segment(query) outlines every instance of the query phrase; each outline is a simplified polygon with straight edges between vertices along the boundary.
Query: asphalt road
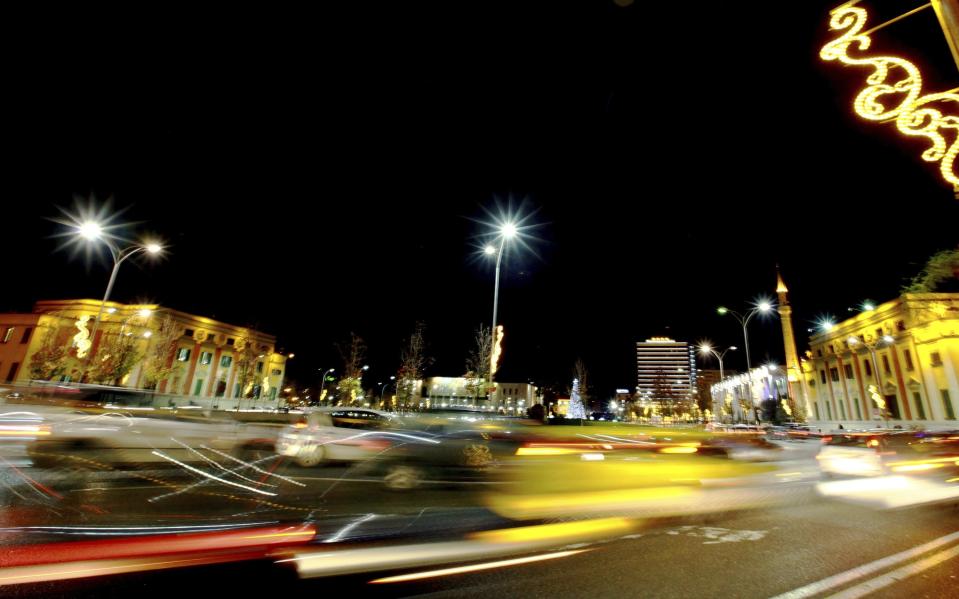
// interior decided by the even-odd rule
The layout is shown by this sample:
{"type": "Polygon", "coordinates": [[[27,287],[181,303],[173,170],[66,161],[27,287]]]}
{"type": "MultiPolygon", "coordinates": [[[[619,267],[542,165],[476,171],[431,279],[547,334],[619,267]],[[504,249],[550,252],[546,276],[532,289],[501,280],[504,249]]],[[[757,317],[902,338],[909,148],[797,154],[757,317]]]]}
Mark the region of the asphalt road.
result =
{"type": "MultiPolygon", "coordinates": [[[[216,594],[241,597],[272,594],[453,597],[743,597],[798,597],[853,596],[922,598],[959,596],[959,507],[950,504],[886,511],[820,498],[813,491],[815,479],[796,482],[805,492],[789,505],[748,511],[643,521],[626,536],[553,548],[519,557],[539,557],[561,551],[578,552],[557,558],[398,583],[370,583],[386,576],[443,569],[448,565],[301,581],[289,564],[261,561],[0,588],[0,596],[84,597],[216,594]]],[[[303,469],[284,464],[275,471],[304,485],[284,486],[281,498],[256,500],[215,485],[200,493],[170,495],[155,472],[128,473],[90,481],[56,477],[24,467],[20,473],[46,482],[60,497],[58,510],[48,510],[50,501],[7,501],[3,524],[8,527],[35,525],[45,517],[52,525],[181,522],[241,518],[296,520],[307,517],[316,520],[322,539],[353,543],[394,538],[433,538],[454,532],[495,528],[506,524],[481,506],[482,488],[437,484],[409,493],[386,493],[379,482],[342,467],[303,469]]],[[[788,449],[790,470],[812,469],[814,446],[795,445],[788,449]]],[[[23,486],[6,486],[2,493],[23,492],[23,486]]],[[[4,542],[31,542],[21,534],[4,542]]],[[[7,468],[3,475],[8,482],[18,477],[7,468]]]]}

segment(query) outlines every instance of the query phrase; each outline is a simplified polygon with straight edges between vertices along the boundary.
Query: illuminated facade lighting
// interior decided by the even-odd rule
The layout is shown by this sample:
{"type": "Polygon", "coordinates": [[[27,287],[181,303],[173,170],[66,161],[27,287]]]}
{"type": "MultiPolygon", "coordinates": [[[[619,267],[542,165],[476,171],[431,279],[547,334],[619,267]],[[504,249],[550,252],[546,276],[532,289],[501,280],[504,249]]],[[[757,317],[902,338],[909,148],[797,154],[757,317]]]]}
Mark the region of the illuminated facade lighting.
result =
{"type": "Polygon", "coordinates": [[[837,61],[846,65],[873,68],[866,81],[867,85],[856,97],[853,104],[855,112],[864,119],[881,122],[893,121],[902,135],[924,137],[928,142],[928,146],[921,156],[924,161],[939,162],[940,172],[944,179],[959,190],[959,179],[954,164],[959,147],[959,115],[942,112],[942,108],[959,102],[959,95],[953,90],[944,92],[923,94],[921,72],[915,64],[901,57],[893,56],[862,56],[872,43],[870,32],[863,32],[867,19],[867,11],[859,6],[842,5],[831,12],[830,29],[844,31],[840,37],[826,44],[819,54],[824,61],[837,61]],[[854,48],[857,56],[849,55],[850,46],[854,48]]]}

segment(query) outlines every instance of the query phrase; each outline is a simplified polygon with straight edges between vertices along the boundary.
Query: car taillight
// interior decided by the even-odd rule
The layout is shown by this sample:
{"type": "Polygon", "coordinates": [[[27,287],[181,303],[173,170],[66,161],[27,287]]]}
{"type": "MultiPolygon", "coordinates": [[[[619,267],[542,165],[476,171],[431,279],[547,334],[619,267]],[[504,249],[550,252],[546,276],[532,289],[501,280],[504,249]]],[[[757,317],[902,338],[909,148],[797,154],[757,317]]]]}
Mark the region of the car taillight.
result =
{"type": "Polygon", "coordinates": [[[880,443],[878,439],[870,439],[867,443],[867,447],[871,447],[873,448],[878,447],[880,443]]]}
{"type": "Polygon", "coordinates": [[[293,425],[294,428],[298,429],[302,429],[307,427],[307,423],[303,422],[298,422],[293,425]]]}

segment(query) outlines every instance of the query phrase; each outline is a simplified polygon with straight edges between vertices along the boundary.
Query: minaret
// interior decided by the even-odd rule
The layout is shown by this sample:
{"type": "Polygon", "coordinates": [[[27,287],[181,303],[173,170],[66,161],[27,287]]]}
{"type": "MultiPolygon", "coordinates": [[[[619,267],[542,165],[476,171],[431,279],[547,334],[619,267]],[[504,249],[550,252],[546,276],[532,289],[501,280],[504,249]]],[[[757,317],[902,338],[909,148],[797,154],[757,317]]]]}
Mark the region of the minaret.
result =
{"type": "Polygon", "coordinates": [[[791,321],[792,310],[787,298],[788,290],[777,267],[777,285],[776,292],[778,296],[778,310],[782,326],[789,393],[795,406],[805,411],[805,415],[809,415],[809,408],[806,404],[806,399],[803,384],[803,374],[801,369],[791,321]]]}

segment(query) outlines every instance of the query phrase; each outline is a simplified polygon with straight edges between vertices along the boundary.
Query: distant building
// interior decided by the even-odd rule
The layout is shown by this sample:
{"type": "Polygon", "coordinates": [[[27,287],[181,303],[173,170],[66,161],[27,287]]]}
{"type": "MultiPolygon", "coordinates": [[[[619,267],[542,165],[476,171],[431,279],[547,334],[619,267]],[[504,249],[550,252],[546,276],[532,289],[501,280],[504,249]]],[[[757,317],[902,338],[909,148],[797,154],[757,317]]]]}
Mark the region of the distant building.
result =
{"type": "Polygon", "coordinates": [[[713,399],[713,413],[717,420],[742,422],[762,420],[767,421],[774,419],[776,410],[780,409],[781,402],[788,399],[789,385],[785,369],[778,366],[762,366],[753,369],[746,373],[727,375],[723,382],[711,385],[710,394],[713,399]]]}
{"type": "MultiPolygon", "coordinates": [[[[711,386],[720,383],[720,371],[711,369],[698,369],[696,375],[696,394],[698,398],[712,398],[711,386]]],[[[716,413],[713,407],[708,408],[715,414],[716,413]]],[[[725,373],[731,375],[736,373],[725,373]]],[[[711,399],[708,401],[712,405],[711,399]]]]}
{"type": "Polygon", "coordinates": [[[122,386],[142,389],[146,384],[143,358],[154,343],[153,334],[164,317],[171,317],[180,334],[167,363],[174,371],[155,386],[160,393],[185,396],[199,405],[211,403],[200,400],[223,398],[227,400],[250,395],[257,399],[275,401],[284,381],[286,356],[275,352],[275,336],[152,304],[123,304],[106,301],[99,326],[84,359],[77,358],[77,334],[92,333],[95,318],[101,306],[99,299],[37,301],[32,313],[0,313],[0,380],[27,382],[31,380],[31,363],[45,341],[67,351],[55,380],[76,383],[90,367],[90,363],[103,342],[113,336],[124,335],[136,338],[135,351],[140,358],[129,372],[117,382],[122,386]],[[234,355],[249,343],[253,344],[258,356],[254,366],[254,381],[241,391],[234,355]]]}
{"type": "Polygon", "coordinates": [[[955,428],[959,407],[959,293],[906,293],[814,334],[809,339],[810,351],[802,366],[808,401],[807,412],[809,419],[826,423],[859,423],[873,425],[888,418],[890,424],[908,426],[936,423],[955,428]]]}
{"type": "Polygon", "coordinates": [[[658,401],[657,394],[665,395],[671,398],[685,400],[691,398],[696,385],[696,368],[693,350],[689,343],[678,341],[664,337],[655,337],[643,342],[637,342],[637,398],[644,401],[658,401]]]}
{"type": "Polygon", "coordinates": [[[468,380],[463,377],[437,377],[426,378],[421,388],[422,395],[417,403],[434,408],[472,408],[512,415],[523,415],[529,407],[537,403],[542,403],[542,396],[537,387],[528,383],[495,382],[495,390],[491,397],[487,398],[485,380],[480,379],[476,390],[468,388],[468,380]]]}

